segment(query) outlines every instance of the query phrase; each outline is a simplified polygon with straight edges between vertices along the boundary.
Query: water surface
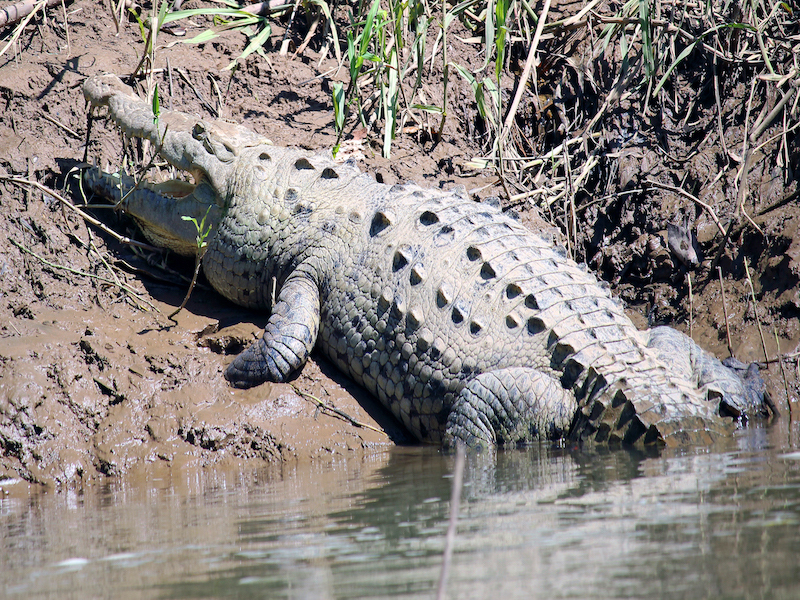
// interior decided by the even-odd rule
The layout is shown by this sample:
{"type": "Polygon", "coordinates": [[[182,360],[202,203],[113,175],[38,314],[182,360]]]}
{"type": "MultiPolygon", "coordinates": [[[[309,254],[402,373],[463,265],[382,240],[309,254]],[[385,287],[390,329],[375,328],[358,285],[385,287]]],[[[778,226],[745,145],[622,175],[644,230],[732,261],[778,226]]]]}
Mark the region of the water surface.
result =
{"type": "MultiPolygon", "coordinates": [[[[401,448],[364,457],[257,471],[185,469],[163,478],[113,480],[76,491],[0,497],[0,596],[8,598],[434,598],[448,518],[453,459],[431,448],[401,448]]],[[[650,456],[626,451],[581,452],[545,447],[468,458],[448,598],[799,598],[800,589],[800,453],[756,430],[740,436],[729,449],[650,456]]]]}

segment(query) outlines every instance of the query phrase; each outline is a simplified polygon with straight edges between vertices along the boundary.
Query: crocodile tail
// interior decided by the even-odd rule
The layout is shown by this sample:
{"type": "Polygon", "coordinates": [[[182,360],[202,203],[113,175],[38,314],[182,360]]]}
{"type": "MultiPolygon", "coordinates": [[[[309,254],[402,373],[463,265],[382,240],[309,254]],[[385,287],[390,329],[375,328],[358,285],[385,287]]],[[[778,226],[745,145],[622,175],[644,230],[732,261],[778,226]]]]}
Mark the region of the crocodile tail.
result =
{"type": "Polygon", "coordinates": [[[720,418],[714,411],[714,404],[704,400],[698,390],[690,388],[685,382],[659,378],[655,372],[651,381],[641,377],[638,386],[627,380],[620,380],[584,401],[574,419],[568,437],[582,442],[639,447],[655,446],[682,447],[696,444],[705,446],[730,437],[735,425],[732,421],[720,418]]]}

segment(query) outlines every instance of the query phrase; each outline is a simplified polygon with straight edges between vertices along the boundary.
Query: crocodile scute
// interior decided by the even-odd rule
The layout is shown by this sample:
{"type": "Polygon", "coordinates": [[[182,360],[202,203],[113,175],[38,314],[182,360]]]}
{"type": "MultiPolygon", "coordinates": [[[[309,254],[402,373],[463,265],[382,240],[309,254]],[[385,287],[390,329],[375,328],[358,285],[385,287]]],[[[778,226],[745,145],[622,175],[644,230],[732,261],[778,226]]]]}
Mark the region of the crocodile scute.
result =
{"type": "Polygon", "coordinates": [[[82,90],[91,107],[107,107],[110,119],[128,135],[149,139],[169,163],[193,176],[194,182],[136,186],[130,178],[90,168],[84,177],[91,190],[117,198],[151,241],[186,255],[196,253],[196,227],[183,217],[206,218],[212,227],[202,265],[207,279],[219,293],[242,306],[272,310],[262,337],[231,362],[224,375],[236,388],[286,380],[302,367],[314,346],[378,399],[421,441],[476,446],[514,445],[542,439],[565,439],[630,446],[704,444],[729,435],[741,418],[764,410],[739,376],[678,331],[666,328],[638,331],[604,286],[560,249],[489,204],[473,202],[463,192],[427,189],[411,184],[381,185],[350,162],[337,163],[329,156],[276,146],[246,128],[226,122],[209,122],[178,112],[164,111],[155,120],[151,108],[113,74],[87,78],[82,90]],[[685,354],[686,360],[671,360],[675,351],[685,354]]]}

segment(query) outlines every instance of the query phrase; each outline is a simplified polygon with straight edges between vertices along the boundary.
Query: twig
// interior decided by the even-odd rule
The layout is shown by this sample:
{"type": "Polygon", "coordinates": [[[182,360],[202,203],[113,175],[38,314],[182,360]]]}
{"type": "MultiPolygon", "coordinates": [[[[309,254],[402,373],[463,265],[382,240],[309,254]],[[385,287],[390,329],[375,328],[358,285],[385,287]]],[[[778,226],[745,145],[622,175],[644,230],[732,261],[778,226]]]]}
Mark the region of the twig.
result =
{"type": "Polygon", "coordinates": [[[48,0],[38,0],[33,2],[29,11],[25,14],[24,19],[14,30],[8,41],[0,51],[0,57],[7,51],[9,47],[13,45],[19,37],[24,29],[33,17],[37,11],[43,8],[48,0]]]}
{"type": "MultiPolygon", "coordinates": [[[[438,134],[438,141],[442,141],[443,131],[447,115],[447,97],[449,78],[449,65],[447,51],[447,28],[448,24],[447,19],[447,5],[446,0],[442,0],[442,34],[443,44],[442,48],[443,62],[443,89],[442,112],[438,134]]],[[[430,59],[433,60],[433,54],[430,59]]]]}
{"type": "MultiPolygon", "coordinates": [[[[38,4],[43,0],[24,0],[22,1],[0,9],[0,27],[13,24],[27,16],[36,9],[38,4]]],[[[61,0],[45,0],[44,4],[45,8],[49,8],[63,1],[61,0]]]]}
{"type": "Polygon", "coordinates": [[[169,108],[172,108],[173,88],[173,83],[172,70],[170,60],[168,56],[166,58],[168,81],[168,89],[169,95],[170,101],[169,99],[170,104],[169,108]]]}
{"type": "Polygon", "coordinates": [[[61,5],[64,19],[64,29],[66,38],[67,46],[67,52],[70,57],[72,54],[70,37],[68,23],[68,17],[66,9],[66,0],[60,0],[61,5]]]}
{"type": "Polygon", "coordinates": [[[300,0],[295,0],[295,2],[289,18],[289,22],[286,27],[282,41],[280,47],[279,53],[281,56],[286,55],[288,50],[288,46],[291,40],[289,36],[297,13],[300,2],[300,0]]]}
{"type": "Polygon", "coordinates": [[[763,332],[757,310],[757,303],[749,268],[749,262],[747,258],[744,258],[744,265],[747,279],[752,298],[754,315],[760,336],[762,347],[764,354],[765,360],[769,360],[763,332]]]}
{"type": "Polygon", "coordinates": [[[55,125],[61,128],[69,134],[78,139],[82,139],[82,136],[67,126],[40,110],[40,115],[46,120],[55,125]]]}
{"type": "Polygon", "coordinates": [[[257,3],[246,6],[239,10],[260,16],[268,16],[271,14],[278,12],[285,12],[293,8],[295,4],[288,3],[284,0],[271,0],[263,2],[257,3]]]}
{"type": "Polygon", "coordinates": [[[167,316],[170,320],[174,320],[174,318],[186,305],[196,284],[203,257],[207,248],[205,246],[201,249],[199,249],[196,255],[195,266],[193,276],[185,296],[180,306],[167,316]]]}
{"type": "Polygon", "coordinates": [[[189,79],[183,69],[175,67],[175,70],[186,83],[195,94],[202,104],[209,112],[214,118],[218,118],[219,114],[210,103],[208,103],[204,97],[189,79]]]}
{"type": "Polygon", "coordinates": [[[530,46],[528,56],[525,65],[518,81],[518,86],[508,112],[499,136],[499,142],[498,146],[502,144],[507,136],[516,115],[517,109],[523,93],[527,87],[527,82],[531,72],[534,67],[535,55],[550,6],[552,0],[545,0],[538,21],[536,30],[530,46]]]}
{"type": "Polygon", "coordinates": [[[786,375],[783,363],[783,358],[781,354],[780,345],[777,329],[773,326],[773,331],[776,343],[778,364],[781,372],[789,413],[789,421],[792,421],[792,404],[786,375]]]}
{"type": "Polygon", "coordinates": [[[752,145],[777,116],[786,104],[792,97],[796,91],[796,87],[791,87],[783,96],[779,102],[775,106],[772,110],[762,121],[755,125],[749,137],[751,145],[752,145]]]}
{"type": "Polygon", "coordinates": [[[729,319],[727,310],[725,292],[721,267],[717,266],[723,306],[723,312],[725,321],[726,339],[728,350],[731,357],[734,357],[730,334],[729,319]]]}
{"type": "Polygon", "coordinates": [[[388,436],[386,432],[369,424],[361,422],[337,408],[325,403],[315,396],[301,390],[296,385],[291,385],[292,389],[299,395],[304,398],[313,401],[319,408],[332,414],[344,420],[357,427],[369,429],[388,436]]]}
{"type": "Polygon", "coordinates": [[[689,337],[693,340],[693,291],[691,277],[691,273],[687,273],[687,277],[689,298],[689,337]]]}
{"type": "MultiPolygon", "coordinates": [[[[148,35],[143,49],[143,53],[137,65],[127,78],[127,82],[131,87],[135,87],[135,79],[147,59],[150,56],[147,49],[152,47],[153,28],[152,27],[148,29],[148,35]]],[[[153,64],[151,60],[150,67],[150,72],[152,73],[153,64]]]]}
{"type": "Polygon", "coordinates": [[[726,232],[713,210],[711,206],[702,201],[682,188],[659,182],[648,178],[644,181],[653,186],[678,193],[691,200],[703,208],[709,215],[722,234],[725,235],[726,232]]]}
{"type": "Polygon", "coordinates": [[[568,154],[566,145],[562,145],[564,157],[564,172],[565,192],[566,192],[564,209],[565,213],[564,217],[566,234],[567,250],[568,254],[571,258],[575,258],[575,254],[576,249],[573,249],[573,243],[577,248],[577,224],[575,206],[574,200],[576,191],[576,187],[573,180],[569,154],[568,154]]]}
{"type": "Polygon", "coordinates": [[[135,290],[126,285],[98,275],[85,272],[74,268],[49,261],[43,257],[29,249],[23,246],[14,240],[9,238],[9,242],[21,251],[30,255],[49,267],[94,279],[119,288],[151,307],[155,312],[160,312],[158,308],[148,301],[140,296],[135,290]]]}
{"type": "Polygon", "coordinates": [[[118,36],[120,32],[119,20],[117,16],[115,8],[113,4],[113,0],[108,0],[109,10],[115,25],[116,35],[118,36]]]}
{"type": "Polygon", "coordinates": [[[715,100],[717,111],[717,122],[720,139],[724,154],[729,160],[730,156],[725,139],[722,118],[722,107],[719,90],[719,80],[717,60],[716,54],[713,59],[714,83],[715,100]]]}
{"type": "Polygon", "coordinates": [[[314,19],[303,41],[294,53],[294,57],[300,56],[305,50],[308,45],[312,39],[320,22],[321,18],[320,12],[318,10],[314,17],[314,19]]]}
{"type": "Polygon", "coordinates": [[[136,241],[121,235],[111,229],[101,222],[81,210],[65,198],[53,190],[37,182],[31,180],[9,176],[0,176],[0,181],[6,181],[21,186],[27,185],[32,186],[47,194],[51,195],[68,208],[77,213],[82,219],[98,228],[105,233],[111,236],[120,243],[127,245],[136,246],[149,251],[163,252],[163,249],[158,248],[145,243],[136,241]]]}
{"type": "Polygon", "coordinates": [[[451,491],[450,512],[441,571],[438,586],[436,600],[444,600],[455,538],[463,479],[463,475],[465,460],[465,452],[464,447],[461,443],[457,443],[456,448],[456,458],[453,470],[453,479],[451,491]]]}

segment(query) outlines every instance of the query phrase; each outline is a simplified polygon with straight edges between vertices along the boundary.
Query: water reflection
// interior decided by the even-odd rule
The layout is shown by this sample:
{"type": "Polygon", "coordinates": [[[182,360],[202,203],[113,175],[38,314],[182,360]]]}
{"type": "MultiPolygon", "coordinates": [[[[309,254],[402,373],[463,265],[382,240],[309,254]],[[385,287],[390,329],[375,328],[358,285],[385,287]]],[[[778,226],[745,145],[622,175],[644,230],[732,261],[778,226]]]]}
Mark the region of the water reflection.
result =
{"type": "MultiPolygon", "coordinates": [[[[194,470],[141,480],[114,481],[87,490],[0,499],[0,597],[317,598],[433,598],[445,533],[453,458],[428,448],[402,448],[351,460],[251,472],[194,470]]],[[[757,430],[741,436],[730,449],[654,456],[626,452],[576,452],[546,447],[469,458],[448,596],[457,598],[799,598],[800,526],[800,455],[757,430]]]]}

